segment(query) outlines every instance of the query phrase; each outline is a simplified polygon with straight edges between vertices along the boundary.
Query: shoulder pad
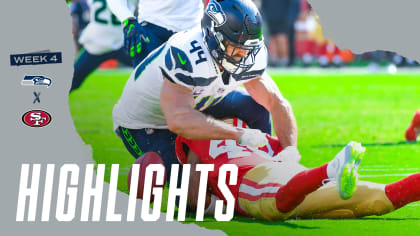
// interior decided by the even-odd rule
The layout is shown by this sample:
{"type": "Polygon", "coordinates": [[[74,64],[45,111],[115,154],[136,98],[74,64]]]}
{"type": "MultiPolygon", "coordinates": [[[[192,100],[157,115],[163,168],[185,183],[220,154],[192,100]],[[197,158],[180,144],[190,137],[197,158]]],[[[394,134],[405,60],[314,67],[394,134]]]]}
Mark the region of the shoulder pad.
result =
{"type": "Polygon", "coordinates": [[[164,76],[174,83],[183,85],[190,88],[197,86],[205,86],[211,83],[215,79],[217,78],[217,70],[213,64],[212,59],[204,45],[202,43],[202,38],[200,40],[201,32],[193,32],[187,31],[178,33],[170,38],[164,51],[164,62],[159,66],[164,76]]]}

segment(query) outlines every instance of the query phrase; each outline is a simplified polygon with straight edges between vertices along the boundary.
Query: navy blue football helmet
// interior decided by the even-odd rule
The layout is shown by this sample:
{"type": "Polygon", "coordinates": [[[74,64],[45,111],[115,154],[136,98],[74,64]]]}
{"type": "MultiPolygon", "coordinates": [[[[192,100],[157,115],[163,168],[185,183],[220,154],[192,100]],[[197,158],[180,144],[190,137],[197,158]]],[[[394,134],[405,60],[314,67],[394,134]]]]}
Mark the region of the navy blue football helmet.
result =
{"type": "Polygon", "coordinates": [[[255,4],[250,0],[210,0],[202,18],[201,25],[205,43],[215,61],[227,71],[232,74],[240,74],[250,69],[255,64],[255,57],[263,45],[262,28],[262,18],[255,4]],[[242,56],[237,56],[239,51],[242,56]]]}

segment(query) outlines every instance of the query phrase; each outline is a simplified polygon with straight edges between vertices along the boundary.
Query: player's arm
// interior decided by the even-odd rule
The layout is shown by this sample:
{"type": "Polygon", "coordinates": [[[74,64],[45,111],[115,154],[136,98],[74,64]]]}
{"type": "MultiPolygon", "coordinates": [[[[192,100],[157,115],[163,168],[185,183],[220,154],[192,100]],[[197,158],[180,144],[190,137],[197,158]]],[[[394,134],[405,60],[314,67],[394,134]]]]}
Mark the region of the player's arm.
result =
{"type": "Polygon", "coordinates": [[[141,52],[141,41],[142,43],[141,36],[142,28],[134,15],[135,4],[138,0],[107,0],[108,6],[112,13],[117,16],[118,19],[122,22],[124,26],[123,30],[124,38],[124,46],[128,54],[133,58],[141,52]]]}
{"type": "Polygon", "coordinates": [[[161,107],[168,125],[169,130],[181,136],[191,140],[210,140],[231,139],[239,141],[241,136],[245,130],[236,128],[230,125],[207,116],[193,108],[194,102],[192,92],[190,89],[178,84],[173,83],[165,78],[161,90],[161,98],[160,96],[161,107]]]}
{"type": "Polygon", "coordinates": [[[135,19],[134,11],[137,0],[106,0],[108,5],[108,7],[115,16],[122,22],[130,18],[135,19]]]}
{"type": "MultiPolygon", "coordinates": [[[[196,165],[201,163],[200,159],[199,158],[196,154],[191,151],[189,151],[187,157],[187,163],[191,165],[191,169],[189,181],[188,198],[188,205],[189,205],[191,209],[196,210],[197,206],[200,181],[200,173],[202,172],[196,171],[196,165]]],[[[208,191],[206,194],[205,208],[206,206],[206,208],[210,205],[211,195],[208,191]]]]}
{"type": "MultiPolygon", "coordinates": [[[[187,158],[187,163],[191,165],[191,169],[189,182],[188,197],[188,203],[189,207],[193,210],[197,209],[198,198],[198,194],[200,182],[200,178],[201,172],[197,171],[195,171],[196,169],[196,165],[201,163],[200,159],[199,158],[195,153],[190,150],[188,153],[187,158]]],[[[207,189],[205,203],[204,214],[207,215],[214,215],[215,207],[217,199],[218,200],[220,200],[217,196],[211,193],[209,189],[207,189]]]]}
{"type": "Polygon", "coordinates": [[[279,140],[283,147],[292,146],[297,146],[297,126],[295,118],[290,104],[281,94],[277,86],[268,74],[264,73],[262,76],[252,80],[244,84],[246,89],[256,102],[260,104],[266,108],[271,114],[273,119],[274,130],[279,140]]]}

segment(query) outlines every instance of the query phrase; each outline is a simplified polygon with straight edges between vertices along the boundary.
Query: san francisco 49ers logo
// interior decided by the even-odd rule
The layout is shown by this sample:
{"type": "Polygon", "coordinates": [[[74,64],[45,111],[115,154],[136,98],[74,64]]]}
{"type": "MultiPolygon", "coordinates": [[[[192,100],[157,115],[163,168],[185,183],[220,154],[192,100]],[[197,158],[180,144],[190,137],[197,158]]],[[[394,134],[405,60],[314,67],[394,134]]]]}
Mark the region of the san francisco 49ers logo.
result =
{"type": "Polygon", "coordinates": [[[51,122],[51,118],[50,114],[44,111],[40,110],[33,110],[25,113],[22,117],[22,121],[27,125],[31,127],[42,127],[47,125],[51,122]]]}

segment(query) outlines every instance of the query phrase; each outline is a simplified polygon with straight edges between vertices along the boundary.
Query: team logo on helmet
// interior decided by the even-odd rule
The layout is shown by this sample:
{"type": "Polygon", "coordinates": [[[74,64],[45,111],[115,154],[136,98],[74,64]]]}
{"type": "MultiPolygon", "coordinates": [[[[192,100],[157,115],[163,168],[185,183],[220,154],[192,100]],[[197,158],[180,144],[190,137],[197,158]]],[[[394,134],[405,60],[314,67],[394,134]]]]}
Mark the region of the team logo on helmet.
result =
{"type": "Polygon", "coordinates": [[[210,1],[212,2],[209,2],[206,12],[209,17],[216,23],[216,27],[223,25],[226,21],[226,16],[221,7],[220,4],[215,1],[210,1]]]}

